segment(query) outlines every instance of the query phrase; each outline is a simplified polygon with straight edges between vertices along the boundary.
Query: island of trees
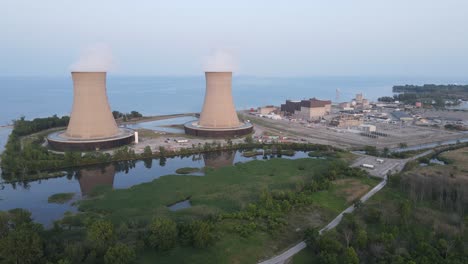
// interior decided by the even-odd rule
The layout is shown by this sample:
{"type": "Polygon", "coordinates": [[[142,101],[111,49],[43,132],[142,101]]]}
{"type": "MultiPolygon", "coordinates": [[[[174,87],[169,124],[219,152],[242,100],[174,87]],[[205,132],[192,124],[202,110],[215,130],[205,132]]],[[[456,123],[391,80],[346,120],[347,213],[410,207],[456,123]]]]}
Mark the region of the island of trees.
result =
{"type": "Polygon", "coordinates": [[[460,100],[468,100],[468,85],[442,85],[426,84],[421,86],[413,85],[393,86],[393,93],[399,93],[392,96],[386,96],[378,98],[378,101],[385,102],[390,102],[399,101],[408,104],[413,104],[417,102],[420,102],[427,106],[433,106],[437,108],[443,108],[447,105],[452,105],[452,106],[460,104],[460,100]]]}

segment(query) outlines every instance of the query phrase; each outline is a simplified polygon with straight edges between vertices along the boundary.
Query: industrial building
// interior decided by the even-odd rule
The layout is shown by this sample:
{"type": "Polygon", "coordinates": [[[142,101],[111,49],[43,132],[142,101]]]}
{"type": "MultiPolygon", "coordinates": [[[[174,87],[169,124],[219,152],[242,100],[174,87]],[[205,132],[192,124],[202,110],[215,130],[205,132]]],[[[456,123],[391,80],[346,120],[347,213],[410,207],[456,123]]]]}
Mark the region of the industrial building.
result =
{"type": "Polygon", "coordinates": [[[414,118],[407,113],[403,111],[396,111],[392,112],[392,114],[397,120],[405,122],[409,122],[414,120],[414,118]]]}
{"type": "Polygon", "coordinates": [[[88,151],[113,148],[134,142],[134,131],[130,129],[118,127],[110,109],[106,92],[106,72],[72,72],[74,95],[72,111],[70,117],[70,121],[66,130],[53,133],[49,135],[47,139],[50,147],[55,150],[62,151],[88,151]]]}
{"type": "Polygon", "coordinates": [[[257,112],[262,115],[267,115],[272,113],[276,114],[278,111],[278,107],[271,105],[266,105],[268,106],[258,107],[257,112]]]}
{"type": "Polygon", "coordinates": [[[241,136],[251,133],[254,130],[252,124],[240,122],[236,112],[232,96],[232,72],[205,72],[206,86],[205,97],[203,107],[198,121],[186,123],[184,126],[186,134],[197,136],[206,137],[221,138],[241,136]]]}
{"type": "Polygon", "coordinates": [[[345,128],[358,127],[363,124],[364,120],[363,115],[357,114],[341,113],[340,115],[333,118],[330,123],[331,126],[335,126],[339,128],[345,128]]]}
{"type": "Polygon", "coordinates": [[[364,98],[363,94],[361,93],[357,94],[356,94],[355,98],[349,102],[343,102],[338,104],[338,105],[341,110],[346,110],[357,109],[361,110],[370,108],[370,104],[368,99],[364,98]]]}
{"type": "Polygon", "coordinates": [[[290,116],[295,118],[309,121],[318,120],[331,112],[331,100],[319,100],[315,98],[312,98],[307,100],[295,101],[288,100],[283,104],[281,106],[281,112],[286,116],[290,116]]]}

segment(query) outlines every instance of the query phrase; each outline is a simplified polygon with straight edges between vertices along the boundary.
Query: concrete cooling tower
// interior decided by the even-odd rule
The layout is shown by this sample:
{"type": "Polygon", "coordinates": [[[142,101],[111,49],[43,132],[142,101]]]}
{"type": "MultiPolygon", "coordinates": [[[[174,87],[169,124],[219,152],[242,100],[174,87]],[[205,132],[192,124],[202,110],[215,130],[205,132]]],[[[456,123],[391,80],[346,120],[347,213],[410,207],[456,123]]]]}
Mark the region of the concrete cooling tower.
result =
{"type": "Polygon", "coordinates": [[[112,148],[131,143],[134,139],[134,132],[129,129],[119,128],[116,123],[111,111],[106,92],[106,72],[72,72],[72,76],[74,89],[74,97],[72,111],[70,117],[70,121],[66,130],[53,133],[48,136],[48,143],[54,149],[62,151],[70,150],[73,151],[86,151],[112,148]]]}
{"type": "Polygon", "coordinates": [[[205,72],[206,85],[205,98],[199,121],[191,122],[185,124],[185,130],[186,134],[204,137],[211,137],[218,138],[242,136],[250,133],[254,130],[250,123],[243,123],[239,121],[235,108],[232,96],[232,72],[205,72]]]}
{"type": "Polygon", "coordinates": [[[118,128],[110,108],[106,92],[106,72],[72,72],[72,76],[74,88],[74,97],[73,106],[68,127],[65,133],[66,136],[71,138],[88,139],[113,137],[119,133],[118,128]]]}

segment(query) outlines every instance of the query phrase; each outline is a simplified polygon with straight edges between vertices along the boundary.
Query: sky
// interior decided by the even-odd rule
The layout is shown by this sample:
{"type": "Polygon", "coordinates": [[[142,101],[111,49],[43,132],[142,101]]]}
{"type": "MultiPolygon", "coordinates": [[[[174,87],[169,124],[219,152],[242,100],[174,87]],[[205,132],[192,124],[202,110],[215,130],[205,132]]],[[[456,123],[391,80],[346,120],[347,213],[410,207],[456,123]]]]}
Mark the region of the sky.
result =
{"type": "Polygon", "coordinates": [[[205,0],[189,1],[172,1],[142,0],[133,1],[107,0],[0,0],[0,75],[7,76],[38,75],[66,75],[87,47],[98,44],[110,47],[116,66],[112,73],[122,75],[199,75],[203,70],[203,58],[217,50],[229,52],[237,61],[236,74],[260,76],[368,76],[372,75],[427,76],[466,76],[468,72],[468,1],[464,0],[307,0],[286,1],[264,0],[209,1],[205,0]]]}

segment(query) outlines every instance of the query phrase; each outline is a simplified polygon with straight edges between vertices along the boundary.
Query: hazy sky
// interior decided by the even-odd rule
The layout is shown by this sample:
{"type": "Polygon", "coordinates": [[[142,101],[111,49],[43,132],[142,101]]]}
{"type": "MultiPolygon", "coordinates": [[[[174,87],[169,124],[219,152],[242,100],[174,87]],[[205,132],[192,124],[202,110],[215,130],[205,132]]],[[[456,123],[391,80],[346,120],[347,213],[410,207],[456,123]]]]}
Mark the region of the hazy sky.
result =
{"type": "Polygon", "coordinates": [[[229,50],[238,62],[238,73],[248,75],[285,76],[348,75],[462,76],[468,75],[468,0],[381,0],[261,1],[257,0],[213,1],[171,1],[141,0],[129,1],[107,0],[0,0],[0,75],[67,75],[70,67],[78,58],[81,50],[95,43],[103,43],[111,47],[114,59],[118,64],[114,74],[143,75],[197,75],[202,73],[202,59],[215,49],[229,50]]]}

